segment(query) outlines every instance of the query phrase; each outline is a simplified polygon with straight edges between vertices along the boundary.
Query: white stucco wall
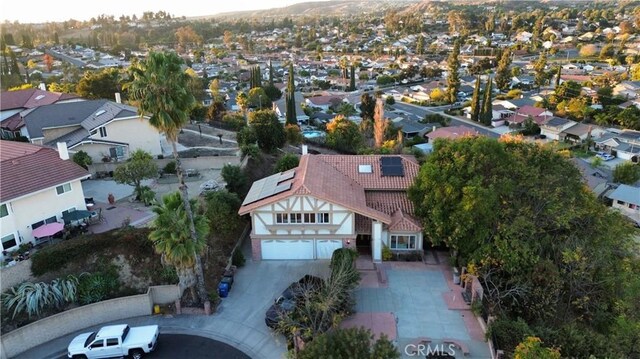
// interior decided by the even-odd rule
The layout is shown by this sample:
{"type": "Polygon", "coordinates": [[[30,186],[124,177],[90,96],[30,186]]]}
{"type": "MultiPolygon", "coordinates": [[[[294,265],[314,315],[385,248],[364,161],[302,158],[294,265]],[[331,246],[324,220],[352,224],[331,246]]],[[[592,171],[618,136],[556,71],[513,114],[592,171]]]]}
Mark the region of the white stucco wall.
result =
{"type": "Polygon", "coordinates": [[[150,153],[154,156],[162,154],[160,142],[161,137],[159,132],[153,127],[149,123],[148,119],[142,119],[135,117],[114,120],[106,125],[107,137],[100,137],[100,131],[91,138],[125,143],[129,144],[129,150],[134,151],[139,148],[150,153]]]}
{"type": "Polygon", "coordinates": [[[253,231],[252,235],[263,236],[273,235],[267,227],[273,225],[277,225],[283,227],[276,230],[275,234],[284,236],[291,235],[311,235],[318,234],[327,235],[331,234],[343,236],[354,236],[355,232],[354,219],[355,217],[353,212],[339,205],[324,201],[311,196],[293,196],[286,199],[259,208],[252,212],[253,231]],[[311,213],[328,212],[330,215],[330,223],[326,224],[311,224],[307,223],[295,224],[275,224],[275,213],[286,213],[311,213]],[[333,233],[326,226],[334,227],[339,226],[333,233]]]}
{"type": "Polygon", "coordinates": [[[15,235],[17,244],[15,248],[4,248],[4,250],[9,250],[16,249],[21,243],[34,242],[31,225],[39,221],[55,216],[58,218],[58,222],[61,222],[62,212],[74,207],[78,210],[86,210],[82,185],[80,180],[71,182],[71,191],[58,195],[55,186],[27,196],[6,202],[8,207],[9,215],[0,219],[0,235],[3,237],[12,233],[15,235]]]}

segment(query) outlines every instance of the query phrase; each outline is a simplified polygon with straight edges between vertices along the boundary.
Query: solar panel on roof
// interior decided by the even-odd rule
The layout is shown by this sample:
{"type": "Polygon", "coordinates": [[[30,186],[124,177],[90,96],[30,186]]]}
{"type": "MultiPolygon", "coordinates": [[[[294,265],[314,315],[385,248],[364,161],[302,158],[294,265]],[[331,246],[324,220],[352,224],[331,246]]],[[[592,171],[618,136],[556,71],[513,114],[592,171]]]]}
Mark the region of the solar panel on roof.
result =
{"type": "Polygon", "coordinates": [[[279,182],[281,182],[292,178],[295,176],[295,172],[293,169],[292,171],[286,172],[281,174],[279,178],[279,182]]]}
{"type": "Polygon", "coordinates": [[[381,168],[382,176],[404,176],[404,169],[401,157],[395,156],[390,157],[381,157],[380,161],[381,163],[381,168]]]}
{"type": "MultiPolygon", "coordinates": [[[[291,182],[279,184],[283,180],[281,174],[277,174],[255,182],[252,186],[243,203],[245,205],[261,200],[282,192],[289,190],[293,186],[291,182]]],[[[291,172],[290,178],[288,172],[285,176],[285,180],[293,178],[293,172],[291,172]]]]}

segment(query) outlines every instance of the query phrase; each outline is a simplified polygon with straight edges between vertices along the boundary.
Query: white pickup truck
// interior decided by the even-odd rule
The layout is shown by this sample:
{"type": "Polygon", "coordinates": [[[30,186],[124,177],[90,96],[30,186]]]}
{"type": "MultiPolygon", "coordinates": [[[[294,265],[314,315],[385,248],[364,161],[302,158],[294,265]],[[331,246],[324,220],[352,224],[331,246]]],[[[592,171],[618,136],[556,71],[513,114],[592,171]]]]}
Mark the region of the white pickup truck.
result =
{"type": "Polygon", "coordinates": [[[154,325],[138,327],[130,327],[126,324],[106,326],[102,328],[97,332],[84,333],[76,336],[68,346],[68,358],[79,359],[107,358],[129,356],[135,359],[140,359],[144,354],[152,352],[156,347],[159,331],[158,325],[154,325]]]}

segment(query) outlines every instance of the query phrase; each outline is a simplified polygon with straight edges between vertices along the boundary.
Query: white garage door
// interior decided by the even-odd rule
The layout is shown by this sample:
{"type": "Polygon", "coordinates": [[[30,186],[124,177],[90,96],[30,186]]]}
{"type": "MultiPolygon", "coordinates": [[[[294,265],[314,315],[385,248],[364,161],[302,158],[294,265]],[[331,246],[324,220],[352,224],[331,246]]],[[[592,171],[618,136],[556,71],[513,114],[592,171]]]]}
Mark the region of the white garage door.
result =
{"type": "Polygon", "coordinates": [[[292,259],[314,259],[314,245],[313,240],[264,240],[261,242],[262,258],[263,260],[292,259]]]}
{"type": "Polygon", "coordinates": [[[331,259],[333,252],[337,249],[342,248],[342,240],[316,240],[316,247],[317,259],[331,259]]]}

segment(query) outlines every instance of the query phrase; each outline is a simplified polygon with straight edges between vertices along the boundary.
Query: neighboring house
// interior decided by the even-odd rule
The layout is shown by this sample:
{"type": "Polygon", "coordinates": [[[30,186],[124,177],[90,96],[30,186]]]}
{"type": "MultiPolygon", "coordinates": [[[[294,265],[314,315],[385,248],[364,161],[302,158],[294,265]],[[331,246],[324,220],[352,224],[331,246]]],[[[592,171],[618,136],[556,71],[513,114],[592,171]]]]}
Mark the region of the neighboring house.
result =
{"type": "Polygon", "coordinates": [[[640,188],[622,184],[621,184],[607,196],[612,200],[612,207],[620,210],[623,214],[632,219],[636,223],[640,224],[640,188]]]}
{"type": "MultiPolygon", "coordinates": [[[[562,131],[560,135],[562,137],[566,140],[576,143],[580,143],[584,142],[588,137],[590,133],[593,138],[594,134],[594,129],[592,125],[589,125],[580,123],[576,123],[576,124],[562,131]]],[[[599,131],[598,129],[595,131],[599,131]]]]}
{"type": "Polygon", "coordinates": [[[81,180],[88,178],[90,174],[80,166],[68,159],[66,148],[62,145],[59,153],[53,149],[32,144],[10,141],[0,141],[0,205],[0,234],[3,254],[0,259],[4,258],[4,251],[11,251],[17,249],[20,244],[31,242],[35,244],[35,239],[32,235],[33,230],[46,223],[61,222],[63,214],[69,211],[80,210],[86,210],[85,200],[81,180]]]}
{"type": "Polygon", "coordinates": [[[0,93],[0,129],[2,138],[7,139],[26,135],[20,131],[25,126],[22,117],[28,113],[32,109],[45,105],[75,101],[83,101],[84,99],[78,97],[77,95],[51,92],[36,88],[5,92],[0,93]]]}
{"type": "Polygon", "coordinates": [[[626,130],[618,133],[610,132],[601,133],[597,136],[593,136],[596,149],[608,152],[617,157],[626,160],[628,160],[634,163],[640,163],[640,131],[626,130]]]}
{"type": "Polygon", "coordinates": [[[613,96],[620,96],[629,99],[634,99],[640,96],[640,81],[622,81],[613,88],[613,96]]]}
{"type": "Polygon", "coordinates": [[[573,126],[577,123],[568,119],[556,117],[553,117],[545,123],[540,126],[541,130],[541,134],[546,136],[547,138],[560,141],[564,140],[565,135],[564,131],[573,126]]]}
{"type": "Polygon", "coordinates": [[[91,156],[94,162],[99,161],[122,160],[128,158],[129,153],[140,148],[154,156],[162,154],[160,141],[162,137],[156,128],[150,125],[148,117],[140,118],[135,107],[130,106],[106,100],[91,100],[85,101],[41,106],[35,109],[23,118],[26,129],[26,136],[31,143],[55,147],[57,142],[64,142],[72,152],[85,151],[91,156]]]}
{"type": "Polygon", "coordinates": [[[463,137],[474,136],[478,136],[479,134],[475,129],[465,126],[461,125],[459,126],[455,126],[445,127],[439,128],[425,135],[428,140],[431,144],[435,139],[441,138],[448,139],[455,139],[463,137]]]}
{"type": "Polygon", "coordinates": [[[521,125],[525,122],[527,118],[531,117],[536,124],[541,125],[549,118],[553,117],[553,113],[543,108],[534,107],[534,106],[525,105],[517,110],[506,118],[505,119],[508,125],[521,125]]]}
{"type": "Polygon", "coordinates": [[[610,186],[608,183],[608,175],[603,171],[599,169],[592,167],[589,163],[582,159],[578,158],[571,158],[570,161],[573,162],[576,167],[580,172],[584,183],[592,190],[597,197],[600,197],[610,186]]]}
{"type": "Polygon", "coordinates": [[[433,129],[433,124],[426,124],[404,118],[400,118],[398,121],[394,120],[393,123],[395,127],[400,128],[403,134],[404,138],[411,138],[417,136],[422,136],[433,129]]]}
{"type": "MultiPolygon", "coordinates": [[[[309,118],[305,113],[301,105],[305,101],[303,96],[301,92],[294,92],[295,107],[296,115],[297,120],[299,124],[308,124],[309,118]]],[[[276,114],[279,118],[280,121],[284,123],[286,120],[286,100],[284,95],[280,100],[273,102],[273,106],[272,109],[276,114]]]]}
{"type": "Polygon", "coordinates": [[[407,189],[413,183],[420,167],[413,156],[379,155],[305,155],[301,157],[299,166],[292,170],[276,174],[254,182],[239,211],[240,215],[250,214],[252,223],[251,241],[254,260],[330,259],[334,250],[343,247],[358,248],[361,252],[370,253],[374,261],[381,261],[383,245],[400,252],[422,251],[422,226],[414,216],[413,206],[407,195],[407,189]]]}

